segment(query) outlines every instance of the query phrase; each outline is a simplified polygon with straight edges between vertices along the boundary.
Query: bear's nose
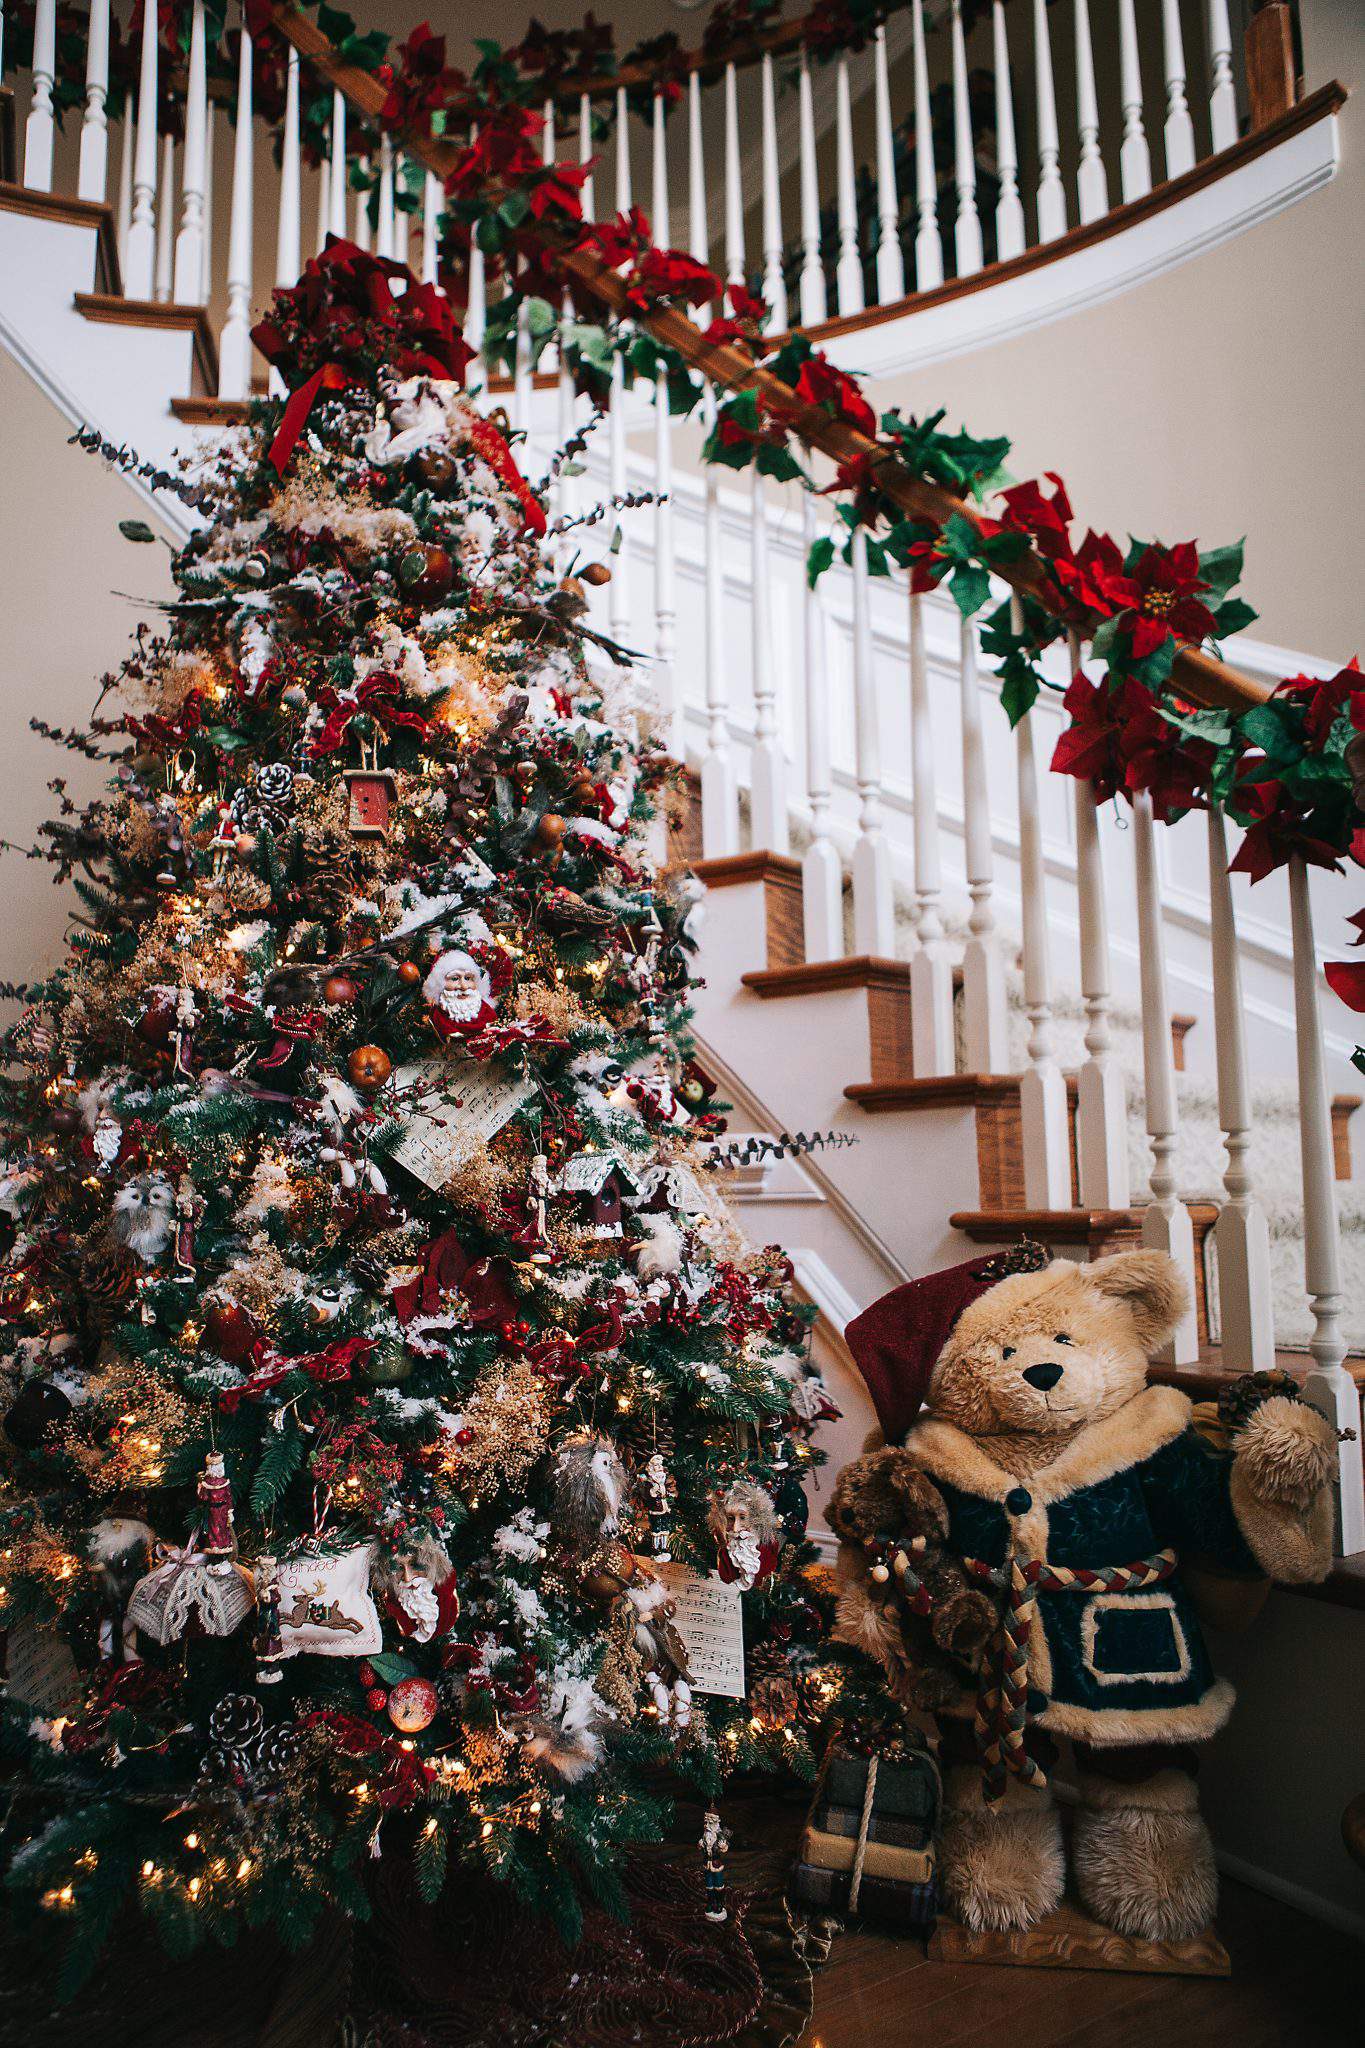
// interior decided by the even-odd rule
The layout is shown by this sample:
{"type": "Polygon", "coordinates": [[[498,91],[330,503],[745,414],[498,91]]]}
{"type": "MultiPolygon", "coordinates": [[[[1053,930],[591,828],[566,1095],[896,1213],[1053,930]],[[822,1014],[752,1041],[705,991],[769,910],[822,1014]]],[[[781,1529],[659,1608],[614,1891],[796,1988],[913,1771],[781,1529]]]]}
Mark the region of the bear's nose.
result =
{"type": "Polygon", "coordinates": [[[1055,1387],[1063,1375],[1063,1367],[1054,1362],[1044,1362],[1025,1369],[1021,1376],[1028,1383],[1044,1393],[1055,1387]]]}

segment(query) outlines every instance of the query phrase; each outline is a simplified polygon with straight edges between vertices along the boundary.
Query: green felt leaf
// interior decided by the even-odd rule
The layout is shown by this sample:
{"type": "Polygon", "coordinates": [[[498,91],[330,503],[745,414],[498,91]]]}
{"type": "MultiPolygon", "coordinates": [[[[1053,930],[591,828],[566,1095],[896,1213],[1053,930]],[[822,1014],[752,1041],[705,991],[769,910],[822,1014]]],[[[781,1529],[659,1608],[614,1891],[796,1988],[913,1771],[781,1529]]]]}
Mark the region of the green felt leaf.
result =
{"type": "Polygon", "coordinates": [[[964,618],[971,618],[987,603],[990,593],[990,577],[986,569],[971,565],[963,565],[954,572],[949,587],[955,603],[964,618]]]}
{"type": "Polygon", "coordinates": [[[1012,728],[1030,711],[1039,694],[1039,680],[1032,671],[1021,666],[1008,671],[1002,679],[1001,702],[1012,728]]]}
{"type": "Polygon", "coordinates": [[[1241,580],[1244,564],[1244,540],[1233,544],[1213,549],[1199,555],[1200,575],[1216,599],[1221,599],[1241,580]]]}
{"type": "Polygon", "coordinates": [[[144,521],[137,519],[126,519],[118,521],[119,532],[128,540],[138,543],[153,543],[156,537],[150,526],[144,521]]]}
{"type": "Polygon", "coordinates": [[[828,536],[821,536],[812,543],[807,558],[806,570],[807,584],[813,590],[819,579],[832,564],[835,552],[833,540],[828,536]]]}

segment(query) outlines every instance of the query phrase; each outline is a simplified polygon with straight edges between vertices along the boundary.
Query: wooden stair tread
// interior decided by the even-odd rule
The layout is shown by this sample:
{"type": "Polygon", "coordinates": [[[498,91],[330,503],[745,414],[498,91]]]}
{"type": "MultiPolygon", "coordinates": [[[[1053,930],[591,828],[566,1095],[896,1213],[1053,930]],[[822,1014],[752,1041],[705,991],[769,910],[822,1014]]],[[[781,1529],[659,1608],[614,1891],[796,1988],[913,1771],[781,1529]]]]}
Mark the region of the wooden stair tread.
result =
{"type": "Polygon", "coordinates": [[[226,399],[213,396],[191,396],[171,400],[171,410],[175,417],[188,424],[205,426],[246,424],[249,414],[249,402],[245,400],[226,399]]]}
{"type": "Polygon", "coordinates": [[[986,1074],[970,1072],[884,1082],[862,1082],[846,1085],[844,1095],[871,1113],[962,1105],[971,1106],[984,1097],[1018,1093],[1020,1074],[986,1074]]]}
{"type": "Polygon", "coordinates": [[[216,389],[218,377],[217,349],[206,306],[125,298],[115,293],[75,293],[75,306],[84,317],[101,323],[184,331],[192,334],[194,351],[201,378],[208,390],[216,389]]]}
{"type": "Polygon", "coordinates": [[[765,850],[753,850],[729,856],[698,860],[692,863],[692,872],[709,888],[721,888],[763,881],[770,877],[799,883],[802,865],[795,858],[765,850]]]}
{"type": "Polygon", "coordinates": [[[870,987],[909,990],[910,970],[908,962],[875,956],[853,956],[829,961],[805,962],[786,967],[751,971],[741,975],[741,983],[765,999],[870,987]]]}
{"type": "Polygon", "coordinates": [[[107,203],[80,199],[31,189],[15,182],[3,181],[0,185],[0,209],[33,217],[94,229],[97,237],[97,267],[109,295],[118,298],[122,283],[113,210],[107,203]]]}
{"type": "MultiPolygon", "coordinates": [[[[949,1219],[952,1226],[978,1242],[995,1242],[1027,1235],[1046,1242],[1066,1242],[1097,1235],[1140,1231],[1144,1212],[1144,1207],[1100,1208],[1079,1206],[1065,1209],[1004,1208],[954,1211],[949,1219]]],[[[1189,1202],[1188,1206],[1197,1237],[1207,1232],[1217,1219],[1217,1205],[1210,1202],[1189,1202]]]]}

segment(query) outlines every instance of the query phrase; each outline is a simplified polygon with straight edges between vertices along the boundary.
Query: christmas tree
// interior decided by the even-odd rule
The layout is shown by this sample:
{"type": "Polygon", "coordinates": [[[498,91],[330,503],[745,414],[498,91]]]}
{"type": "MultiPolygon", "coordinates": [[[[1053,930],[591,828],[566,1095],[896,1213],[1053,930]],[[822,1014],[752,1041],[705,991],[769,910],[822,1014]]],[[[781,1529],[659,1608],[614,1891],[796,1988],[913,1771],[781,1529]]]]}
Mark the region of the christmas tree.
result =
{"type": "Polygon", "coordinates": [[[367,1857],[410,1856],[426,1898],[461,1864],[505,1880],[571,1934],[585,1896],[619,1904],[622,1849],[662,1831],[670,1776],[712,1796],[734,1767],[808,1767],[828,1680],[815,1663],[824,1585],[804,1541],[803,1474],[824,1400],[781,1253],[748,1247],[727,1217],[707,1154],[722,1125],[688,1039],[690,886],[652,858],[672,764],[643,730],[628,658],[593,630],[569,520],[552,532],[500,425],[461,393],[463,346],[444,298],[397,267],[333,241],[255,334],[289,391],[183,487],[208,516],[178,556],[164,634],[141,637],[87,734],[56,736],[113,767],[107,793],[86,805],[65,794],[43,850],[81,898],[67,961],[28,997],[3,1083],[3,1459],[0,1482],[9,1887],[40,1921],[70,1926],[71,1982],[133,1895],[174,1945],[261,1925],[301,1942],[328,1907],[364,1914],[367,1857]],[[705,1598],[721,1650],[699,1671],[687,1613],[705,1598]]]}

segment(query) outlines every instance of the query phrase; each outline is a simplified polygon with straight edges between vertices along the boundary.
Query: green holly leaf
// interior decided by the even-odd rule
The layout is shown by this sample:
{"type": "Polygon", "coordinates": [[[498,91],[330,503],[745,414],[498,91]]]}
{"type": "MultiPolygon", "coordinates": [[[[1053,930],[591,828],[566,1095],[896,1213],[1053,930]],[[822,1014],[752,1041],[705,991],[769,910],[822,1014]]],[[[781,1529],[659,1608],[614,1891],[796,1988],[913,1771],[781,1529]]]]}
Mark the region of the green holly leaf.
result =
{"type": "Polygon", "coordinates": [[[1030,711],[1039,694],[1040,686],[1039,679],[1031,668],[1022,664],[1012,667],[1003,673],[1001,687],[1001,702],[1012,728],[1030,711]]]}
{"type": "Polygon", "coordinates": [[[408,1677],[415,1675],[415,1666],[398,1652],[387,1651],[372,1655],[368,1660],[378,1678],[385,1684],[391,1686],[408,1677]]]}
{"type": "Polygon", "coordinates": [[[970,618],[983,608],[990,596],[990,579],[988,571],[976,565],[962,565],[954,571],[949,586],[953,598],[963,618],[970,618]]]}
{"type": "Polygon", "coordinates": [[[813,542],[807,555],[806,576],[808,587],[814,589],[820,577],[833,563],[835,552],[834,541],[828,536],[821,536],[813,542]]]}
{"type": "Polygon", "coordinates": [[[138,543],[154,543],[156,536],[150,526],[144,521],[137,519],[125,519],[118,522],[119,531],[127,540],[138,543]]]}
{"type": "Polygon", "coordinates": [[[1243,573],[1245,540],[1238,543],[1199,553],[1200,576],[1216,599],[1222,599],[1241,579],[1243,573]]]}
{"type": "Polygon", "coordinates": [[[1259,615],[1246,601],[1240,598],[1231,598],[1222,603],[1214,612],[1215,636],[1220,641],[1245,629],[1255,622],[1259,615]]]}
{"type": "Polygon", "coordinates": [[[499,206],[497,210],[499,216],[507,228],[514,230],[520,227],[530,210],[530,202],[527,194],[520,190],[512,190],[499,206]]]}
{"type": "Polygon", "coordinates": [[[474,228],[474,237],[478,247],[485,254],[497,254],[506,241],[506,232],[496,213],[484,213],[477,221],[474,228]]]}

